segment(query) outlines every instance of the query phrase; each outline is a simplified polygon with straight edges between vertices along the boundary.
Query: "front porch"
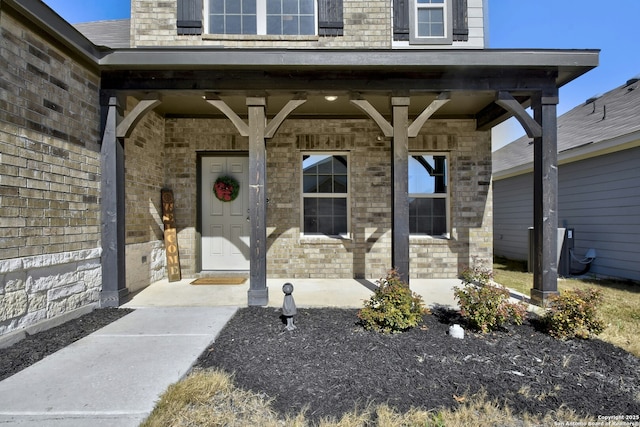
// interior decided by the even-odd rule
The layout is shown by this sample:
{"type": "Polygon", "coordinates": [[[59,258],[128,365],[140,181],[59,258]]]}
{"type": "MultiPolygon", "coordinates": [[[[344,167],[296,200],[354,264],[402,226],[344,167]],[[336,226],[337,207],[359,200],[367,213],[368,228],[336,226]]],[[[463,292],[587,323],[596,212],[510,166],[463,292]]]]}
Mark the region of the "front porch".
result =
{"type": "MultiPolygon", "coordinates": [[[[248,281],[240,285],[190,285],[194,278],[169,283],[167,278],[156,282],[131,297],[122,307],[127,308],[185,306],[191,307],[214,306],[247,306],[248,281]]],[[[299,308],[320,307],[362,308],[364,301],[370,297],[376,285],[374,281],[363,279],[292,279],[268,278],[267,283],[269,299],[267,307],[281,307],[283,302],[282,284],[289,282],[294,285],[293,296],[299,308]]],[[[453,287],[462,285],[460,279],[411,279],[411,289],[422,297],[427,307],[440,306],[457,307],[453,294],[453,287]]]]}

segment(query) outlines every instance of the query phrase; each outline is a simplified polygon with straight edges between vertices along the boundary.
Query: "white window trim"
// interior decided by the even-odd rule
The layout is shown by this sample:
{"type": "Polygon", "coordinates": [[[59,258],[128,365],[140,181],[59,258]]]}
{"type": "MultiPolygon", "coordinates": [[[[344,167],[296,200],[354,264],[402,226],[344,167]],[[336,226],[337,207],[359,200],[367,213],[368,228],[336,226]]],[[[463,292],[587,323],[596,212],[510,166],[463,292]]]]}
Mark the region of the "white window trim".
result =
{"type": "MultiPolygon", "coordinates": [[[[256,0],[256,12],[257,20],[256,24],[257,30],[257,34],[235,34],[232,36],[244,36],[248,37],[255,36],[292,37],[301,37],[298,35],[273,35],[267,34],[267,25],[266,0],[256,0]]],[[[204,0],[204,23],[205,33],[208,35],[223,35],[221,34],[213,34],[209,32],[210,27],[209,23],[210,9],[210,0],[204,0]]],[[[302,37],[313,37],[318,35],[318,1],[314,0],[314,17],[315,15],[314,26],[315,26],[313,35],[307,35],[302,37]]]]}
{"type": "Polygon", "coordinates": [[[450,178],[451,174],[450,167],[450,156],[448,152],[410,152],[408,157],[419,156],[444,156],[446,160],[446,168],[445,172],[446,176],[446,186],[447,190],[446,193],[408,193],[408,197],[440,199],[445,198],[446,220],[446,232],[442,235],[410,234],[410,238],[440,238],[449,239],[451,234],[450,194],[450,178]]]}
{"type": "Polygon", "coordinates": [[[452,0],[444,0],[442,6],[438,5],[426,4],[418,6],[417,0],[411,0],[409,17],[410,21],[410,44],[453,44],[453,21],[452,0]],[[417,19],[417,12],[419,8],[440,8],[441,6],[444,10],[444,36],[440,37],[422,37],[418,36],[417,19]]]}
{"type": "Polygon", "coordinates": [[[299,183],[300,195],[300,234],[305,240],[310,239],[351,239],[351,164],[349,152],[343,151],[305,151],[300,153],[299,159],[300,161],[300,179],[299,183]],[[335,235],[305,234],[304,225],[304,201],[305,197],[304,188],[304,174],[303,159],[305,155],[316,155],[343,156],[347,158],[347,193],[308,193],[308,197],[319,198],[345,198],[347,207],[346,217],[347,223],[347,233],[335,235]]]}

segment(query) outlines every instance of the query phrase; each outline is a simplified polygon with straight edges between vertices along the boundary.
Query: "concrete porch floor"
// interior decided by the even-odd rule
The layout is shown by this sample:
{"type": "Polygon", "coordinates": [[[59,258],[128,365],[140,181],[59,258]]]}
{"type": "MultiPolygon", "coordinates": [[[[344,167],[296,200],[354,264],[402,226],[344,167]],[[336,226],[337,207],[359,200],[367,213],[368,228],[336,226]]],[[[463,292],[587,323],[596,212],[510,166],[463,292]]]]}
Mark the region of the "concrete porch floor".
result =
{"type": "MultiPolygon", "coordinates": [[[[124,304],[124,308],[163,307],[178,307],[247,306],[247,292],[249,288],[249,282],[239,285],[192,285],[193,277],[175,282],[169,282],[165,279],[154,283],[131,296],[129,301],[124,304]]],[[[289,282],[294,286],[293,296],[297,306],[301,308],[314,307],[331,307],[360,308],[371,295],[376,286],[375,281],[362,279],[267,279],[267,285],[269,292],[269,307],[281,307],[283,302],[282,284],[289,282]]],[[[432,307],[436,305],[448,306],[452,308],[457,307],[452,287],[461,285],[460,279],[411,279],[410,288],[422,297],[427,307],[432,307]]]]}

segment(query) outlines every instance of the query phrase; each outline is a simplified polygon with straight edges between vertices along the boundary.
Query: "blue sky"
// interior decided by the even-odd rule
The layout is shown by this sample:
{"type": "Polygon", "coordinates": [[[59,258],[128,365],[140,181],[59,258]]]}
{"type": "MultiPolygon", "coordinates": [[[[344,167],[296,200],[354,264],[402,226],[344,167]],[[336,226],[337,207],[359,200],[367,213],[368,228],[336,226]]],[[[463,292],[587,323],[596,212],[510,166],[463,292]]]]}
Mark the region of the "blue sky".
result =
{"type": "MultiPolygon", "coordinates": [[[[563,87],[560,91],[559,115],[580,104],[593,95],[606,92],[625,83],[630,78],[640,74],[640,56],[634,49],[640,18],[640,0],[611,0],[607,2],[592,0],[489,0],[489,48],[540,48],[563,49],[600,49],[600,65],[592,71],[563,87]]],[[[130,13],[130,0],[45,0],[46,3],[71,23],[108,19],[128,18],[130,13]]],[[[513,119],[494,129],[493,137],[495,149],[525,134],[519,124],[513,119]]]]}

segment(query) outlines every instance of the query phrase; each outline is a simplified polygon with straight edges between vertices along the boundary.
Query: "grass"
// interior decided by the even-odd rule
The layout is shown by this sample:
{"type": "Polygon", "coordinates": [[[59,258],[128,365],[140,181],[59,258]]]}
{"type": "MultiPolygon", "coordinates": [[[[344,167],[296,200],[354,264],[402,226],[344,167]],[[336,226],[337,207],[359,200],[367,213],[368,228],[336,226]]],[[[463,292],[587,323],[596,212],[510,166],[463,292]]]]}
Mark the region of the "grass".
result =
{"type": "Polygon", "coordinates": [[[312,425],[320,427],[353,427],[368,426],[389,427],[412,426],[435,427],[461,427],[477,425],[498,426],[529,426],[552,425],[557,422],[575,422],[584,425],[595,420],[577,416],[574,412],[565,408],[544,415],[531,415],[527,414],[516,417],[508,409],[481,393],[477,395],[459,397],[460,406],[455,410],[429,411],[413,409],[405,413],[399,413],[386,405],[369,406],[362,408],[357,408],[338,419],[323,419],[318,424],[311,424],[306,418],[304,412],[285,419],[281,418],[271,409],[269,400],[258,394],[239,389],[233,385],[233,379],[229,374],[219,371],[199,371],[191,374],[184,380],[171,386],[164,394],[151,415],[140,427],[216,426],[237,427],[255,426],[268,427],[306,427],[312,425]]]}
{"type": "MultiPolygon", "coordinates": [[[[637,338],[640,334],[640,284],[631,282],[625,282],[618,280],[591,277],[586,279],[558,279],[558,291],[578,288],[583,289],[594,288],[600,290],[603,295],[603,302],[600,308],[599,312],[607,327],[597,338],[622,348],[640,358],[640,342],[637,338]]],[[[530,290],[533,286],[533,274],[527,272],[526,262],[514,261],[500,258],[496,258],[493,266],[494,280],[503,285],[526,295],[530,295],[530,290]]]]}
{"type": "MultiPolygon", "coordinates": [[[[171,386],[163,395],[153,411],[141,427],[192,426],[227,426],[231,427],[258,426],[269,427],[273,426],[304,427],[315,425],[319,427],[344,427],[367,426],[391,427],[410,426],[434,427],[439,426],[453,427],[474,425],[533,426],[565,424],[572,422],[584,425],[595,420],[579,416],[564,407],[546,414],[512,414],[509,408],[481,394],[458,397],[459,406],[454,410],[429,411],[414,409],[406,413],[399,413],[385,405],[356,408],[339,419],[325,419],[314,425],[306,419],[304,411],[292,417],[283,419],[270,406],[270,401],[264,396],[235,387],[232,376],[220,371],[198,371],[192,373],[184,380],[171,386]]],[[[604,300],[600,313],[608,326],[599,338],[618,346],[640,357],[640,344],[636,337],[640,336],[640,285],[610,280],[592,278],[587,280],[567,279],[559,280],[559,290],[575,288],[597,288],[603,292],[604,300]]],[[[529,296],[534,276],[526,271],[526,264],[497,258],[493,267],[495,281],[529,296]]],[[[531,393],[526,385],[519,391],[526,395],[531,393]]]]}

